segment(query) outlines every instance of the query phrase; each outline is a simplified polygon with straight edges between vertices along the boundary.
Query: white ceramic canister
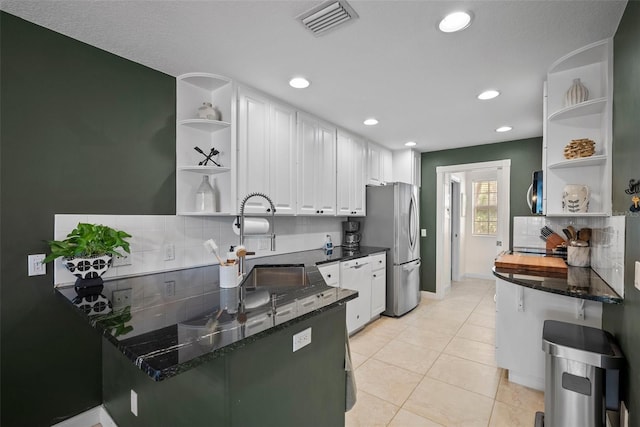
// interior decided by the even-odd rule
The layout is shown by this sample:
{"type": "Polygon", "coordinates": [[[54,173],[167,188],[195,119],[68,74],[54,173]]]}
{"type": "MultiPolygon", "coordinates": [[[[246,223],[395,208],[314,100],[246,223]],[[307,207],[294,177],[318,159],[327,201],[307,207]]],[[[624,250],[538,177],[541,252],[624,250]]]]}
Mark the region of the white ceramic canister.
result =
{"type": "Polygon", "coordinates": [[[567,246],[567,263],[569,266],[582,267],[590,267],[590,247],[567,246]]]}
{"type": "Polygon", "coordinates": [[[562,208],[564,213],[584,213],[588,212],[590,193],[589,187],[585,185],[575,184],[569,184],[564,187],[562,198],[562,208]]]}

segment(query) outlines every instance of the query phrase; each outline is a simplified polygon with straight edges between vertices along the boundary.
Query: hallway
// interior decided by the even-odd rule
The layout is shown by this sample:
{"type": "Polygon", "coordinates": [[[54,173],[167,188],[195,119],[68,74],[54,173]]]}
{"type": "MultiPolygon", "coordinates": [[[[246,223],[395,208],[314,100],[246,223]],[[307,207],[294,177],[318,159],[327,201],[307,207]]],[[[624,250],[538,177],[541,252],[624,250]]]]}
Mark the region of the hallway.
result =
{"type": "Polygon", "coordinates": [[[497,426],[512,427],[533,425],[536,411],[543,411],[544,403],[543,393],[508,382],[505,371],[495,366],[495,305],[494,300],[495,284],[493,280],[468,279],[460,282],[453,282],[450,294],[440,301],[423,298],[421,304],[410,313],[398,319],[383,317],[351,337],[351,348],[359,400],[354,408],[346,414],[346,427],[394,426],[399,427],[422,426],[497,426]]]}

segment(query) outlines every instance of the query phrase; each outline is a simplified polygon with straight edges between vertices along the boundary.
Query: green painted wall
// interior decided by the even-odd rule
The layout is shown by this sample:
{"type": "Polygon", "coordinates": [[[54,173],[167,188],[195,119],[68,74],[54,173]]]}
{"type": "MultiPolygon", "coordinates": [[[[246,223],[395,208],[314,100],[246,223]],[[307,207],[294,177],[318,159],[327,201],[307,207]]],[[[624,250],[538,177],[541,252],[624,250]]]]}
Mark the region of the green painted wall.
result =
{"type": "Polygon", "coordinates": [[[171,77],[27,22],[0,11],[1,93],[0,199],[1,367],[1,426],[47,426],[101,403],[101,352],[99,336],[54,293],[52,267],[45,276],[27,277],[27,254],[44,253],[47,247],[43,240],[53,238],[54,213],[159,214],[175,214],[175,79],[171,77]]]}
{"type": "MultiPolygon", "coordinates": [[[[542,168],[542,137],[455,149],[423,153],[421,158],[422,164],[422,184],[420,194],[420,228],[427,228],[427,237],[420,240],[422,265],[421,270],[421,290],[435,292],[436,242],[436,167],[507,159],[511,159],[510,200],[510,217],[516,216],[531,215],[530,210],[526,202],[526,193],[531,181],[532,173],[542,168]]],[[[512,221],[510,221],[510,242],[512,239],[512,221]]]]}
{"type": "Polygon", "coordinates": [[[627,213],[625,256],[625,289],[624,302],[621,306],[604,304],[603,319],[603,327],[613,333],[619,342],[628,361],[628,369],[624,391],[624,397],[630,412],[630,426],[640,426],[640,337],[640,292],[633,287],[634,261],[640,261],[640,214],[630,214],[631,197],[624,192],[630,179],[640,180],[640,1],[629,1],[614,39],[613,170],[613,211],[619,214],[627,213]]]}

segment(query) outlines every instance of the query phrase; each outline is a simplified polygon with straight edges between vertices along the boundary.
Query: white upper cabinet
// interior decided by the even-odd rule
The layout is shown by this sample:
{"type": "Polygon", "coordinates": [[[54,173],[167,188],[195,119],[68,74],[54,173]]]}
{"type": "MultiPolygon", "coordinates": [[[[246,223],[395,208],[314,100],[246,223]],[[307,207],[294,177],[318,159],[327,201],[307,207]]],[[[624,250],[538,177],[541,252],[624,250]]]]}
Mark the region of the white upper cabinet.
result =
{"type": "Polygon", "coordinates": [[[612,207],[611,198],[612,106],[613,90],[612,86],[613,70],[613,39],[606,39],[577,50],[556,61],[549,69],[547,78],[545,102],[545,123],[543,149],[544,182],[544,213],[549,216],[578,215],[607,216],[611,214],[612,207]],[[569,212],[563,206],[563,193],[566,185],[586,185],[589,189],[589,203],[587,212],[569,212]],[[591,156],[569,159],[565,158],[565,147],[574,140],[587,139],[595,142],[595,151],[591,156]],[[586,100],[567,100],[567,93],[577,79],[589,91],[586,100]]]}
{"type": "Polygon", "coordinates": [[[305,215],[336,215],[336,131],[335,127],[321,121],[314,117],[298,111],[298,120],[297,124],[298,134],[298,206],[297,213],[305,215]]]}
{"type": "Polygon", "coordinates": [[[374,185],[381,185],[392,180],[392,152],[389,150],[379,145],[372,142],[368,142],[367,147],[368,155],[367,184],[374,185]]]}
{"type": "MultiPolygon", "coordinates": [[[[276,208],[276,214],[296,214],[296,135],[295,108],[276,102],[261,93],[242,86],[238,91],[238,190],[237,211],[239,212],[241,202],[247,194],[255,192],[264,193],[272,199],[276,208]]],[[[271,211],[265,199],[254,197],[249,200],[245,206],[245,213],[265,214],[271,211]]]]}
{"type": "Polygon", "coordinates": [[[417,186],[421,186],[421,154],[413,149],[397,150],[393,152],[393,181],[409,183],[417,186]]]}
{"type": "Polygon", "coordinates": [[[234,166],[236,161],[235,130],[233,124],[235,120],[235,100],[233,83],[229,78],[207,73],[187,73],[176,78],[176,214],[181,215],[227,215],[235,212],[235,181],[234,166]],[[213,208],[203,211],[196,208],[196,193],[204,178],[207,177],[213,189],[213,208]],[[219,118],[212,114],[204,118],[200,118],[199,109],[204,104],[211,104],[219,112],[219,118]]]}
{"type": "Polygon", "coordinates": [[[337,160],[337,208],[339,216],[366,216],[366,189],[365,174],[367,162],[367,150],[366,141],[342,131],[338,130],[337,135],[337,143],[338,147],[337,160]]]}

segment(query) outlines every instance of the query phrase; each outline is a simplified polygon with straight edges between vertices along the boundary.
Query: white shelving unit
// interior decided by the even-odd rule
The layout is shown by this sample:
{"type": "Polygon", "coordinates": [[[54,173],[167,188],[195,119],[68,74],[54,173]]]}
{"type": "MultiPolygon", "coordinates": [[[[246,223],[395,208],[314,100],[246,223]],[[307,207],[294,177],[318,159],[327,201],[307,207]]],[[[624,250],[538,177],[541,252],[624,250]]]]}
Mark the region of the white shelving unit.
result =
{"type": "Polygon", "coordinates": [[[227,215],[235,213],[235,171],[236,157],[235,130],[235,91],[233,82],[225,77],[207,73],[188,73],[177,77],[176,86],[177,93],[176,102],[176,209],[177,215],[227,215]],[[202,180],[203,175],[209,175],[210,182],[214,189],[216,202],[216,210],[211,212],[195,212],[195,193],[202,180]],[[202,119],[198,117],[198,109],[206,102],[213,104],[221,113],[221,120],[202,119]],[[206,158],[193,147],[198,147],[208,155],[212,147],[221,152],[213,159],[222,166],[215,166],[211,162],[206,166],[198,165],[206,158]]]}
{"type": "Polygon", "coordinates": [[[545,215],[550,216],[610,216],[612,207],[611,198],[612,103],[613,55],[613,39],[606,39],[579,49],[561,58],[552,65],[548,72],[546,88],[546,121],[543,154],[545,173],[544,179],[545,215]],[[569,184],[587,185],[590,190],[589,212],[585,214],[565,213],[562,208],[562,195],[564,187],[569,184]],[[565,146],[573,139],[589,138],[595,142],[595,154],[590,157],[567,160],[563,155],[565,146]],[[565,95],[574,80],[579,78],[589,91],[589,100],[578,104],[569,106],[564,105],[565,95]]]}

